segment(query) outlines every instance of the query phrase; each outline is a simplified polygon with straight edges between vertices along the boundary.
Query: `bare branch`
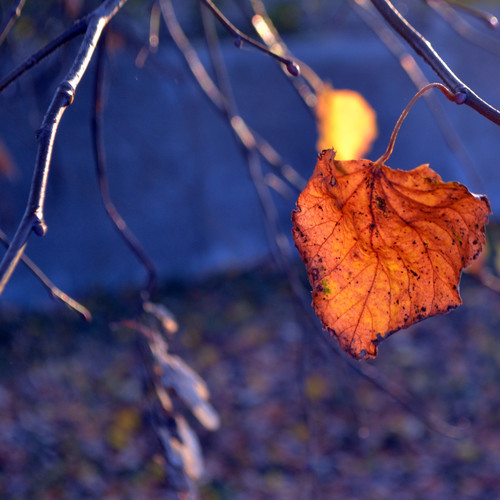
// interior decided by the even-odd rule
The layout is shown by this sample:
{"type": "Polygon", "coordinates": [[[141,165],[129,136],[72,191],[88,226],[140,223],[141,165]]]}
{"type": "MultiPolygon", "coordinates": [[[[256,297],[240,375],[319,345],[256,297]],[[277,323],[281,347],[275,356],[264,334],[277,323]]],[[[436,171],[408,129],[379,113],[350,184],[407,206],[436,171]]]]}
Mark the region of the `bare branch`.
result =
{"type": "Polygon", "coordinates": [[[14,69],[0,81],[0,93],[8,86],[25,72],[34,66],[57,49],[74,38],[84,33],[88,27],[88,20],[90,16],[87,16],[76,23],[70,28],[50,42],[44,47],[28,58],[22,63],[14,69]]]}
{"type": "MultiPolygon", "coordinates": [[[[160,0],[160,5],[165,23],[174,42],[184,58],[188,67],[202,90],[212,105],[216,107],[218,111],[224,115],[227,105],[226,99],[211,79],[183,31],[178,22],[170,0],[160,0]]],[[[305,180],[294,168],[285,162],[272,146],[250,129],[241,117],[237,116],[233,119],[231,124],[241,142],[252,147],[256,147],[263,158],[293,186],[300,191],[305,185],[305,180]]]]}
{"type": "Polygon", "coordinates": [[[405,39],[416,52],[436,73],[443,82],[455,95],[455,102],[458,104],[466,104],[496,124],[500,126],[500,111],[496,109],[482,99],[476,94],[463,82],[457,77],[433,48],[429,41],[424,38],[396,9],[389,0],[371,0],[372,3],[385,19],[393,28],[397,32],[405,39]]]}
{"type": "Polygon", "coordinates": [[[143,67],[149,55],[157,52],[159,43],[159,30],[161,18],[161,13],[159,5],[156,1],[151,7],[150,18],[150,28],[148,40],[148,43],[143,46],[137,55],[135,61],[136,67],[141,68],[143,67]]]}
{"type": "Polygon", "coordinates": [[[63,81],[58,87],[48,108],[38,132],[37,137],[39,143],[32,182],[26,210],[10,245],[0,265],[0,295],[4,288],[23,253],[29,237],[32,231],[41,236],[45,235],[46,229],[43,213],[46,189],[54,141],[60,121],[65,110],[72,103],[75,91],[88,66],[103,29],[120,8],[125,4],[126,0],[106,0],[87,17],[88,25],[84,38],[72,66],[63,81]]]}
{"type": "Polygon", "coordinates": [[[280,231],[277,211],[268,186],[266,185],[256,139],[246,126],[242,125],[231,84],[221,52],[213,16],[202,7],[202,18],[211,61],[214,68],[220,91],[224,98],[225,106],[223,112],[228,124],[231,128],[235,138],[240,145],[247,164],[248,170],[260,202],[266,231],[271,251],[277,264],[284,270],[288,267],[289,254],[288,241],[280,231]]]}
{"type": "MultiPolygon", "coordinates": [[[[499,26],[498,19],[494,15],[484,11],[475,8],[469,5],[464,4],[457,1],[451,0],[441,0],[441,1],[472,16],[482,21],[491,29],[497,29],[499,26]]],[[[428,3],[429,3],[429,0],[423,0],[428,3]]]]}
{"type": "Polygon", "coordinates": [[[250,0],[251,8],[249,13],[245,0],[239,0],[238,3],[240,8],[248,18],[261,39],[266,45],[271,50],[282,55],[286,55],[296,61],[300,68],[302,78],[290,78],[290,73],[286,72],[288,79],[292,84],[306,106],[308,111],[314,115],[314,108],[317,102],[316,93],[320,91],[324,83],[314,71],[307,65],[303,61],[299,61],[290,51],[280,36],[266,10],[264,3],[260,0],[250,0]]]}
{"type": "MultiPolygon", "coordinates": [[[[488,34],[476,29],[459,15],[454,8],[450,7],[447,2],[432,0],[424,0],[427,4],[449,24],[452,29],[465,39],[483,49],[495,55],[500,55],[500,41],[496,38],[488,34]]],[[[492,18],[496,20],[496,18],[492,16],[492,18]]],[[[492,27],[489,23],[488,26],[492,27]]],[[[456,5],[452,3],[451,5],[456,5]]]]}
{"type": "Polygon", "coordinates": [[[300,67],[292,60],[282,56],[270,50],[265,46],[249,37],[243,33],[234,26],[229,21],[215,5],[211,0],[201,0],[203,4],[207,6],[221,23],[223,26],[234,39],[237,47],[241,47],[243,41],[274,58],[284,64],[288,72],[293,76],[298,76],[300,73],[300,67]]]}
{"type": "MultiPolygon", "coordinates": [[[[228,104],[231,100],[219,90],[209,76],[178,23],[170,0],[159,0],[163,17],[173,39],[186,61],[190,70],[198,83],[211,102],[221,113],[225,114],[238,140],[245,149],[249,170],[264,208],[268,234],[275,243],[272,245],[278,253],[278,257],[284,267],[295,299],[314,329],[318,329],[318,321],[309,305],[310,298],[296,274],[290,265],[286,238],[279,230],[274,214],[274,206],[269,198],[269,194],[256,153],[256,149],[259,145],[257,138],[237,113],[237,109],[231,109],[228,104]]],[[[389,386],[386,382],[379,379],[379,375],[369,368],[365,369],[361,366],[347,361],[334,345],[334,341],[328,333],[323,330],[322,337],[327,343],[342,360],[348,363],[349,367],[389,396],[431,428],[448,436],[456,437],[461,435],[461,429],[451,426],[439,419],[425,415],[424,410],[402,393],[400,388],[389,386]]],[[[271,156],[276,153],[271,149],[271,156]]],[[[221,76],[219,67],[219,81],[221,76]]]]}
{"type": "MultiPolygon", "coordinates": [[[[91,314],[89,310],[68,295],[53,284],[51,281],[31,259],[27,255],[22,255],[21,260],[26,266],[41,282],[51,297],[59,300],[79,314],[85,321],[91,321],[91,314]]],[[[5,247],[8,248],[9,242],[5,234],[0,229],[0,240],[5,247]]]]}
{"type": "MultiPolygon", "coordinates": [[[[386,379],[384,380],[375,366],[367,364],[358,363],[346,360],[349,367],[360,376],[391,398],[409,413],[413,415],[427,427],[432,430],[444,436],[454,439],[458,439],[466,436],[466,428],[459,425],[451,425],[436,414],[427,414],[425,405],[420,404],[416,401],[414,396],[407,394],[405,390],[395,383],[386,379]]],[[[331,346],[334,353],[339,356],[342,356],[338,349],[331,346]]],[[[331,344],[331,337],[326,340],[331,344]]]]}
{"type": "Polygon", "coordinates": [[[7,15],[4,23],[0,29],[0,46],[2,44],[16,21],[20,16],[26,0],[15,0],[13,3],[9,12],[7,15]]]}
{"type": "MultiPolygon", "coordinates": [[[[361,18],[377,35],[387,48],[399,61],[401,66],[418,90],[428,84],[429,81],[413,56],[409,53],[404,44],[375,11],[369,0],[354,0],[353,8],[361,18]]],[[[467,172],[476,192],[483,192],[485,187],[470,155],[448,117],[444,107],[436,94],[431,92],[424,95],[425,101],[448,147],[467,172]]]]}
{"type": "Polygon", "coordinates": [[[142,294],[142,300],[149,300],[156,287],[156,273],[154,265],[139,241],[135,236],[117,210],[111,198],[108,181],[103,129],[103,115],[104,99],[103,95],[104,67],[104,59],[105,33],[98,48],[97,59],[97,65],[94,86],[94,103],[92,117],[92,132],[96,170],[100,193],[106,211],[114,226],[126,244],[145,269],[148,276],[147,284],[142,294]]]}

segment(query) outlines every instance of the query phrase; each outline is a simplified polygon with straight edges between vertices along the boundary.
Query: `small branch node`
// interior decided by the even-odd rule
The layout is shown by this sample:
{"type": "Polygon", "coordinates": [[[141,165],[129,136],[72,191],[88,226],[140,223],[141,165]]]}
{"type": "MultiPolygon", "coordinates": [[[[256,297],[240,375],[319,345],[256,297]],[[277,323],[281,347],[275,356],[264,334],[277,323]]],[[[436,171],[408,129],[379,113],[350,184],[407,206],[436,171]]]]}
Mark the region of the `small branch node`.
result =
{"type": "Polygon", "coordinates": [[[66,94],[67,100],[66,106],[68,106],[72,104],[74,99],[75,90],[69,82],[65,81],[60,84],[58,88],[58,92],[62,95],[66,94]]]}
{"type": "Polygon", "coordinates": [[[243,44],[243,40],[241,36],[235,36],[234,39],[234,44],[237,48],[241,49],[243,44]]]}
{"type": "Polygon", "coordinates": [[[403,122],[416,101],[424,94],[431,89],[436,88],[442,92],[448,100],[456,102],[457,94],[450,91],[447,87],[440,83],[429,83],[420,89],[413,97],[401,114],[394,128],[386,151],[375,163],[376,168],[385,163],[390,157],[393,151],[396,139],[403,122]]]}
{"type": "Polygon", "coordinates": [[[295,77],[298,77],[300,74],[300,69],[299,65],[292,61],[290,61],[286,64],[286,68],[289,74],[295,77]]]}
{"type": "Polygon", "coordinates": [[[33,224],[33,232],[38,236],[42,237],[46,235],[48,227],[47,226],[43,219],[37,216],[37,217],[33,224]]]}
{"type": "Polygon", "coordinates": [[[389,0],[371,0],[371,2],[392,28],[404,38],[421,58],[435,71],[438,76],[449,89],[466,90],[465,96],[456,96],[457,92],[449,92],[452,96],[452,101],[458,104],[464,103],[478,112],[494,123],[500,126],[500,110],[496,109],[478,96],[455,75],[427,40],[412,26],[408,22],[400,13],[389,0]]]}
{"type": "Polygon", "coordinates": [[[468,91],[464,88],[463,87],[456,89],[454,92],[454,102],[459,105],[463,104],[467,101],[468,95],[468,91]]]}

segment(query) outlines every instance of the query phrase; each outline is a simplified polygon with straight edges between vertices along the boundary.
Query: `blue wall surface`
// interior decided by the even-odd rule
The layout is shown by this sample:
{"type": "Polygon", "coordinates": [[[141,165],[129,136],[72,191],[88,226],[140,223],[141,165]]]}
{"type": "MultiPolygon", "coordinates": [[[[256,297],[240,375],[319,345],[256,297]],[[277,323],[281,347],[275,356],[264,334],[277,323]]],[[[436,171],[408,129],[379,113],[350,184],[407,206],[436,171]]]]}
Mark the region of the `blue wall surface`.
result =
{"type": "MultiPolygon", "coordinates": [[[[105,114],[106,147],[111,190],[117,206],[154,261],[163,279],[189,279],[232,268],[244,268],[268,256],[269,252],[260,206],[245,162],[224,120],[215,112],[188,73],[170,40],[165,39],[156,55],[151,56],[141,69],[134,62],[140,47],[129,43],[111,55],[105,114]]],[[[65,112],[57,138],[47,195],[46,218],[49,230],[45,238],[30,237],[27,252],[55,283],[69,293],[81,296],[97,288],[111,289],[140,284],[145,276],[106,218],[97,189],[91,145],[90,129],[93,65],[77,90],[74,104],[65,112]]],[[[402,68],[371,30],[353,16],[345,24],[328,32],[309,30],[285,38],[294,54],[337,88],[352,88],[362,93],[378,113],[379,136],[369,157],[376,160],[384,150],[394,123],[416,89],[402,68]]],[[[254,50],[238,51],[228,39],[222,46],[239,109],[245,120],[306,178],[312,173],[316,158],[316,123],[273,60],[254,50]]],[[[449,119],[476,172],[471,175],[448,147],[425,102],[418,102],[403,126],[389,165],[406,170],[427,162],[446,180],[457,180],[489,196],[494,212],[500,208],[500,129],[469,108],[455,106],[438,95],[449,119]]],[[[56,86],[68,69],[75,46],[52,58],[0,95],[0,139],[14,160],[17,168],[14,178],[0,178],[0,226],[11,235],[24,210],[36,151],[35,133],[56,86]]],[[[415,21],[454,71],[480,95],[500,107],[500,56],[474,46],[456,34],[436,16],[423,16],[415,21]]],[[[24,269],[18,269],[2,297],[3,302],[42,306],[48,299],[41,286],[24,269]]],[[[275,198],[283,233],[290,235],[290,213],[295,203],[295,194],[287,199],[275,198]]],[[[195,43],[204,61],[208,61],[203,43],[195,43]]],[[[0,68],[3,75],[13,65],[4,61],[0,68]]],[[[425,67],[428,78],[435,80],[433,73],[425,67]]]]}

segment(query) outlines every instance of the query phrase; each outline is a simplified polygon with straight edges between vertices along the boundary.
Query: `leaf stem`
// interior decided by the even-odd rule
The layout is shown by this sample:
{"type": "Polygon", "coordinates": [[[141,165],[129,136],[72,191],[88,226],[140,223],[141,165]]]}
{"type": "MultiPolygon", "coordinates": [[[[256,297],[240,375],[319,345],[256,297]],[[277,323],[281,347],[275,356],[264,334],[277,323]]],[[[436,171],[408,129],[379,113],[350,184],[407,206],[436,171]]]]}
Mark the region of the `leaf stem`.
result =
{"type": "Polygon", "coordinates": [[[385,152],[375,163],[375,165],[380,165],[386,162],[392,154],[397,136],[404,120],[407,116],[410,110],[418,99],[429,90],[433,88],[436,88],[442,91],[445,96],[452,102],[456,102],[460,100],[460,96],[451,92],[446,86],[440,83],[434,82],[435,83],[430,83],[421,88],[413,97],[401,114],[394,128],[387,148],[385,152]]]}
{"type": "Polygon", "coordinates": [[[433,48],[430,42],[423,37],[400,13],[392,4],[389,0],[370,0],[373,5],[396,32],[405,39],[420,57],[432,68],[447,87],[456,95],[461,94],[460,98],[454,100],[458,104],[464,104],[469,106],[484,116],[495,124],[500,125],[500,110],[496,109],[482,99],[476,94],[463,82],[457,77],[433,48]]]}

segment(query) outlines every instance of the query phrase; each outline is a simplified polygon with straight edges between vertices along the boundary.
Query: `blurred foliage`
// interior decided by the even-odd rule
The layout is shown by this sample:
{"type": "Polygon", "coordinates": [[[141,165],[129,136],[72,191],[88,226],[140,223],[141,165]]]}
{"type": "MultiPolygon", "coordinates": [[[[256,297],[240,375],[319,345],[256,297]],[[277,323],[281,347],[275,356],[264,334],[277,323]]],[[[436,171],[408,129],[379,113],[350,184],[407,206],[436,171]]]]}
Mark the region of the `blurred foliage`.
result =
{"type": "MultiPolygon", "coordinates": [[[[214,433],[205,430],[192,419],[188,422],[200,436],[207,471],[200,483],[201,498],[216,500],[286,498],[290,500],[309,498],[405,499],[496,498],[500,495],[497,467],[500,436],[499,413],[491,410],[500,405],[498,382],[500,375],[500,296],[465,276],[462,285],[463,306],[449,315],[436,317],[400,333],[382,346],[378,361],[363,364],[381,379],[397,387],[422,414],[449,422],[462,432],[456,440],[440,434],[352,369],[323,343],[318,331],[302,330],[300,311],[290,296],[285,278],[264,266],[243,274],[233,273],[216,276],[201,283],[173,284],[163,289],[162,298],[179,321],[179,330],[169,341],[169,351],[180,356],[201,375],[211,390],[211,402],[221,417],[221,428],[214,433]]],[[[5,311],[0,329],[0,497],[7,500],[22,498],[144,498],[169,499],[165,460],[151,418],[151,408],[142,386],[145,364],[138,348],[138,334],[127,328],[107,328],[107,322],[129,317],[134,307],[133,292],[114,297],[95,296],[86,301],[96,315],[91,325],[80,323],[68,312],[50,315],[28,315],[5,311]]]]}
{"type": "Polygon", "coordinates": [[[271,8],[270,8],[268,13],[273,20],[275,26],[280,33],[285,33],[299,30],[302,13],[300,8],[297,2],[292,2],[282,2],[278,3],[271,8]]]}

